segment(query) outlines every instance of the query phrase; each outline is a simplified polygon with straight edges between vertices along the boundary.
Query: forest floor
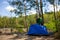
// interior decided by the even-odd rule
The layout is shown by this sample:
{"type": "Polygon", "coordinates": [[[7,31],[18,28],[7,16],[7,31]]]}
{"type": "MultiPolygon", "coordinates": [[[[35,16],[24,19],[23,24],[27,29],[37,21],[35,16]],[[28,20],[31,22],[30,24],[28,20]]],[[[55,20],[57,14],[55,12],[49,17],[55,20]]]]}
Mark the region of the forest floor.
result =
{"type": "Polygon", "coordinates": [[[19,35],[15,34],[9,34],[11,35],[2,34],[4,35],[0,35],[0,40],[57,40],[59,39],[54,39],[54,37],[52,36],[31,36],[20,34],[19,35]]]}

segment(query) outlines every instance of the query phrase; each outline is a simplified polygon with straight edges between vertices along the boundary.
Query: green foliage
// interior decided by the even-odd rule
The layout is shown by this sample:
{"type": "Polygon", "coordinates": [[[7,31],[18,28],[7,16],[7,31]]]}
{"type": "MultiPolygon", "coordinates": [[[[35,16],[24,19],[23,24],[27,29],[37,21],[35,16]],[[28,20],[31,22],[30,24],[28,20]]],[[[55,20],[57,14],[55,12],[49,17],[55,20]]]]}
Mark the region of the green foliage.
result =
{"type": "Polygon", "coordinates": [[[58,12],[57,13],[57,23],[56,21],[57,25],[57,29],[58,31],[56,35],[55,34],[55,38],[56,38],[60,39],[60,11],[58,12]]]}
{"type": "Polygon", "coordinates": [[[60,31],[60,12],[58,12],[57,19],[57,26],[59,33],[60,31]]]}
{"type": "MultiPolygon", "coordinates": [[[[18,18],[14,17],[10,18],[6,17],[0,17],[0,29],[2,27],[6,27],[17,28],[17,30],[20,30],[18,31],[23,32],[23,30],[19,27],[24,27],[24,16],[20,17],[16,17],[18,18]],[[19,28],[20,29],[18,29],[18,28],[19,28]]],[[[44,15],[44,24],[47,28],[49,30],[56,31],[55,20],[54,19],[53,12],[45,14],[44,15]]],[[[28,18],[26,20],[28,27],[32,24],[35,24],[36,22],[36,15],[30,15],[26,17],[28,18]]],[[[58,12],[59,14],[57,16],[57,22],[58,30],[60,30],[60,12],[58,12]]]]}
{"type": "Polygon", "coordinates": [[[46,13],[44,16],[44,22],[45,24],[43,25],[46,25],[47,29],[52,31],[55,32],[56,30],[55,22],[53,14],[53,12],[48,13],[50,12],[46,13]]]}
{"type": "Polygon", "coordinates": [[[54,22],[50,22],[45,24],[48,30],[50,30],[54,32],[56,31],[56,27],[54,22]]]}
{"type": "Polygon", "coordinates": [[[22,28],[15,28],[19,31],[17,32],[23,33],[24,32],[22,28]]]}

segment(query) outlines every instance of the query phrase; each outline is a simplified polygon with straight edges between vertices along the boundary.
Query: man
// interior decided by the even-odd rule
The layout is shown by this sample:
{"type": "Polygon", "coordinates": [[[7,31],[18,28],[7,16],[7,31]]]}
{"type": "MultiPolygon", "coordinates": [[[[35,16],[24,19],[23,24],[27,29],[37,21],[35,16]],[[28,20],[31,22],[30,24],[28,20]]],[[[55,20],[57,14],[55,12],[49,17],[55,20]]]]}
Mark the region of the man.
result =
{"type": "Polygon", "coordinates": [[[37,24],[42,25],[43,23],[42,24],[42,19],[41,18],[37,18],[36,21],[37,24]]]}

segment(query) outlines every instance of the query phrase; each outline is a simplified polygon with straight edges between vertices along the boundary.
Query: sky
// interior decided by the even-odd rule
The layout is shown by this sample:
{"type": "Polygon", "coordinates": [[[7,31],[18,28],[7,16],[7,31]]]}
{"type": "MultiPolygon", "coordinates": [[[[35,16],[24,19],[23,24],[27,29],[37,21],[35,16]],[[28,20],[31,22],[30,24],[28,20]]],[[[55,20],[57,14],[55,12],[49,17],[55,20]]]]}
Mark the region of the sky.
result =
{"type": "Polygon", "coordinates": [[[8,0],[0,0],[0,16],[8,16],[8,17],[13,15],[14,16],[16,15],[12,13],[11,15],[11,12],[8,11],[12,9],[13,9],[9,4],[7,1],[8,0]]]}
{"type": "MultiPolygon", "coordinates": [[[[15,14],[10,12],[10,10],[14,10],[15,9],[11,6],[9,4],[7,1],[8,0],[0,0],[0,16],[9,16],[7,17],[13,16],[17,16],[15,14]]],[[[44,10],[43,11],[47,11],[48,12],[53,11],[53,4],[52,6],[49,2],[45,3],[48,4],[44,7],[43,8],[44,10]],[[47,8],[47,6],[48,6],[48,7],[47,8]],[[46,9],[47,9],[48,10],[46,10],[46,9]]],[[[36,13],[35,10],[32,10],[28,12],[32,12],[33,14],[36,13]]],[[[57,10],[60,10],[60,6],[58,6],[57,10]]]]}

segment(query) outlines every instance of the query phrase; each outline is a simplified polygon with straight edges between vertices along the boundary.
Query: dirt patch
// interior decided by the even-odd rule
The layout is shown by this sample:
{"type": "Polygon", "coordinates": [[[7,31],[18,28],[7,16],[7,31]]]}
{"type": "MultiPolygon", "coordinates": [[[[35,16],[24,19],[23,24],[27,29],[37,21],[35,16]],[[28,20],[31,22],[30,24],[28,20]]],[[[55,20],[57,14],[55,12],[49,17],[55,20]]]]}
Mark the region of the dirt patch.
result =
{"type": "MultiPolygon", "coordinates": [[[[49,36],[31,36],[19,34],[20,35],[14,34],[12,35],[0,35],[0,40],[55,40],[54,37],[49,37],[51,36],[47,37],[49,36]]],[[[57,39],[56,38],[56,40],[57,40],[57,39]]]]}

